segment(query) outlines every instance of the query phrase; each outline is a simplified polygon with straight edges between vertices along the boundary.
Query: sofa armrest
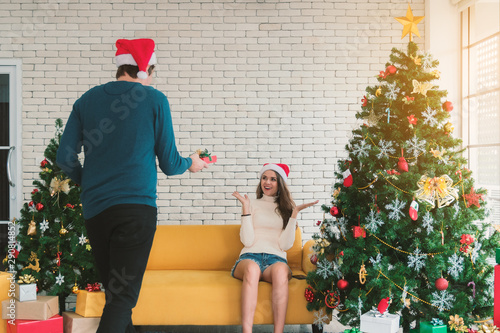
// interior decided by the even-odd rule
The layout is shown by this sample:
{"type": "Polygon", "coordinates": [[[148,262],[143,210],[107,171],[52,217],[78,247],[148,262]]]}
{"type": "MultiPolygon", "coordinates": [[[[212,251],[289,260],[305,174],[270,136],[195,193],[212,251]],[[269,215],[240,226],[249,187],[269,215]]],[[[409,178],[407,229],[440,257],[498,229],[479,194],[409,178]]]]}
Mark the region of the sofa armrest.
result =
{"type": "Polygon", "coordinates": [[[313,249],[313,247],[316,243],[315,239],[310,239],[304,244],[303,248],[302,261],[302,265],[303,271],[307,274],[308,272],[313,271],[316,269],[316,265],[312,264],[310,260],[310,257],[315,253],[313,249]]]}

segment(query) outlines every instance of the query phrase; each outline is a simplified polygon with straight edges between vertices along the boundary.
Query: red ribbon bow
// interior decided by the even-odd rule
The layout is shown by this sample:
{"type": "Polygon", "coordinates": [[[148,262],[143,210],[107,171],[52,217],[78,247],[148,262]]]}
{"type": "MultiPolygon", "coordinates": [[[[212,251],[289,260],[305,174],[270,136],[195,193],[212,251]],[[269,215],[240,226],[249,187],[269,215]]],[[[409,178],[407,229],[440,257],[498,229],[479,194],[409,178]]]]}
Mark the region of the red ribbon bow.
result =
{"type": "Polygon", "coordinates": [[[100,291],[101,290],[100,288],[100,284],[97,282],[93,284],[88,283],[86,288],[85,289],[90,292],[96,291],[100,291]]]}

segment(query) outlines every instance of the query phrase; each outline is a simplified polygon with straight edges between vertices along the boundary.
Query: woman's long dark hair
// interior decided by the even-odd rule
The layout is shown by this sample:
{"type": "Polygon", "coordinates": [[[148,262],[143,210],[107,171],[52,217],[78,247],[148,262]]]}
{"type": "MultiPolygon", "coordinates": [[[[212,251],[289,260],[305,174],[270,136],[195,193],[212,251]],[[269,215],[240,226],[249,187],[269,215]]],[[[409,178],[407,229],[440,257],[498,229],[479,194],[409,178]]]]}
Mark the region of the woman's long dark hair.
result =
{"type": "MultiPolygon", "coordinates": [[[[275,172],[277,178],[278,186],[278,190],[277,195],[275,198],[275,202],[277,205],[276,212],[282,217],[283,223],[283,229],[285,229],[292,214],[292,212],[295,207],[295,205],[287,186],[280,175],[275,172]]],[[[259,179],[259,184],[256,191],[256,195],[257,199],[263,198],[263,191],[261,187],[261,182],[259,179]]]]}

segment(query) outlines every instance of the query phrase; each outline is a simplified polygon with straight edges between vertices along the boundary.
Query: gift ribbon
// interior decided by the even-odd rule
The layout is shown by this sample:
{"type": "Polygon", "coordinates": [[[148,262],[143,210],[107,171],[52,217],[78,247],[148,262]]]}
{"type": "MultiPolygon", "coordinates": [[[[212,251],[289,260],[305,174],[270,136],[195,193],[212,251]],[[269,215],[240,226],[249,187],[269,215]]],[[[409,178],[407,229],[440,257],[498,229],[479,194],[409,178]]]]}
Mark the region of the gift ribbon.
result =
{"type": "Polygon", "coordinates": [[[100,291],[101,290],[100,288],[100,284],[96,282],[97,283],[92,284],[88,283],[86,288],[85,289],[90,292],[96,291],[100,291]]]}
{"type": "Polygon", "coordinates": [[[344,333],[361,333],[360,329],[358,328],[353,328],[345,330],[344,329],[344,333]]]}
{"type": "Polygon", "coordinates": [[[433,318],[431,321],[431,323],[434,327],[435,326],[443,325],[443,321],[441,319],[437,318],[433,318]]]}
{"type": "Polygon", "coordinates": [[[199,153],[199,157],[201,158],[208,157],[210,162],[211,160],[212,162],[212,158],[210,152],[209,154],[207,149],[203,150],[205,151],[200,151],[199,153]]]}
{"type": "Polygon", "coordinates": [[[19,284],[28,284],[35,283],[36,281],[36,279],[31,275],[21,275],[18,281],[19,284]]]}

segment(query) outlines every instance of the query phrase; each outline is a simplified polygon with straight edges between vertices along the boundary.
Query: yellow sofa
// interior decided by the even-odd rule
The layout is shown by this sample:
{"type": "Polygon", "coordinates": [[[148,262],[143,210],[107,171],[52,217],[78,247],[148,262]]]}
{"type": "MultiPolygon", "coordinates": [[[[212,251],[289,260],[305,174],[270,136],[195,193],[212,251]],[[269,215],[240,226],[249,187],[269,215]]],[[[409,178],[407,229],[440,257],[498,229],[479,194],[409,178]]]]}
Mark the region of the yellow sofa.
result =
{"type": "MultiPolygon", "coordinates": [[[[241,325],[241,281],[231,277],[230,272],[243,246],[240,241],[239,235],[240,225],[161,225],[157,229],[137,305],[133,310],[133,325],[241,325]]],[[[305,308],[307,303],[304,294],[307,284],[305,280],[292,278],[289,283],[289,297],[286,324],[312,324],[315,316],[305,308]]],[[[302,248],[301,228],[297,228],[294,246],[287,252],[289,265],[294,275],[304,275],[314,268],[309,259],[314,241],[310,240],[302,248]]],[[[272,324],[271,285],[260,281],[257,307],[254,320],[254,324],[272,324]]]]}

